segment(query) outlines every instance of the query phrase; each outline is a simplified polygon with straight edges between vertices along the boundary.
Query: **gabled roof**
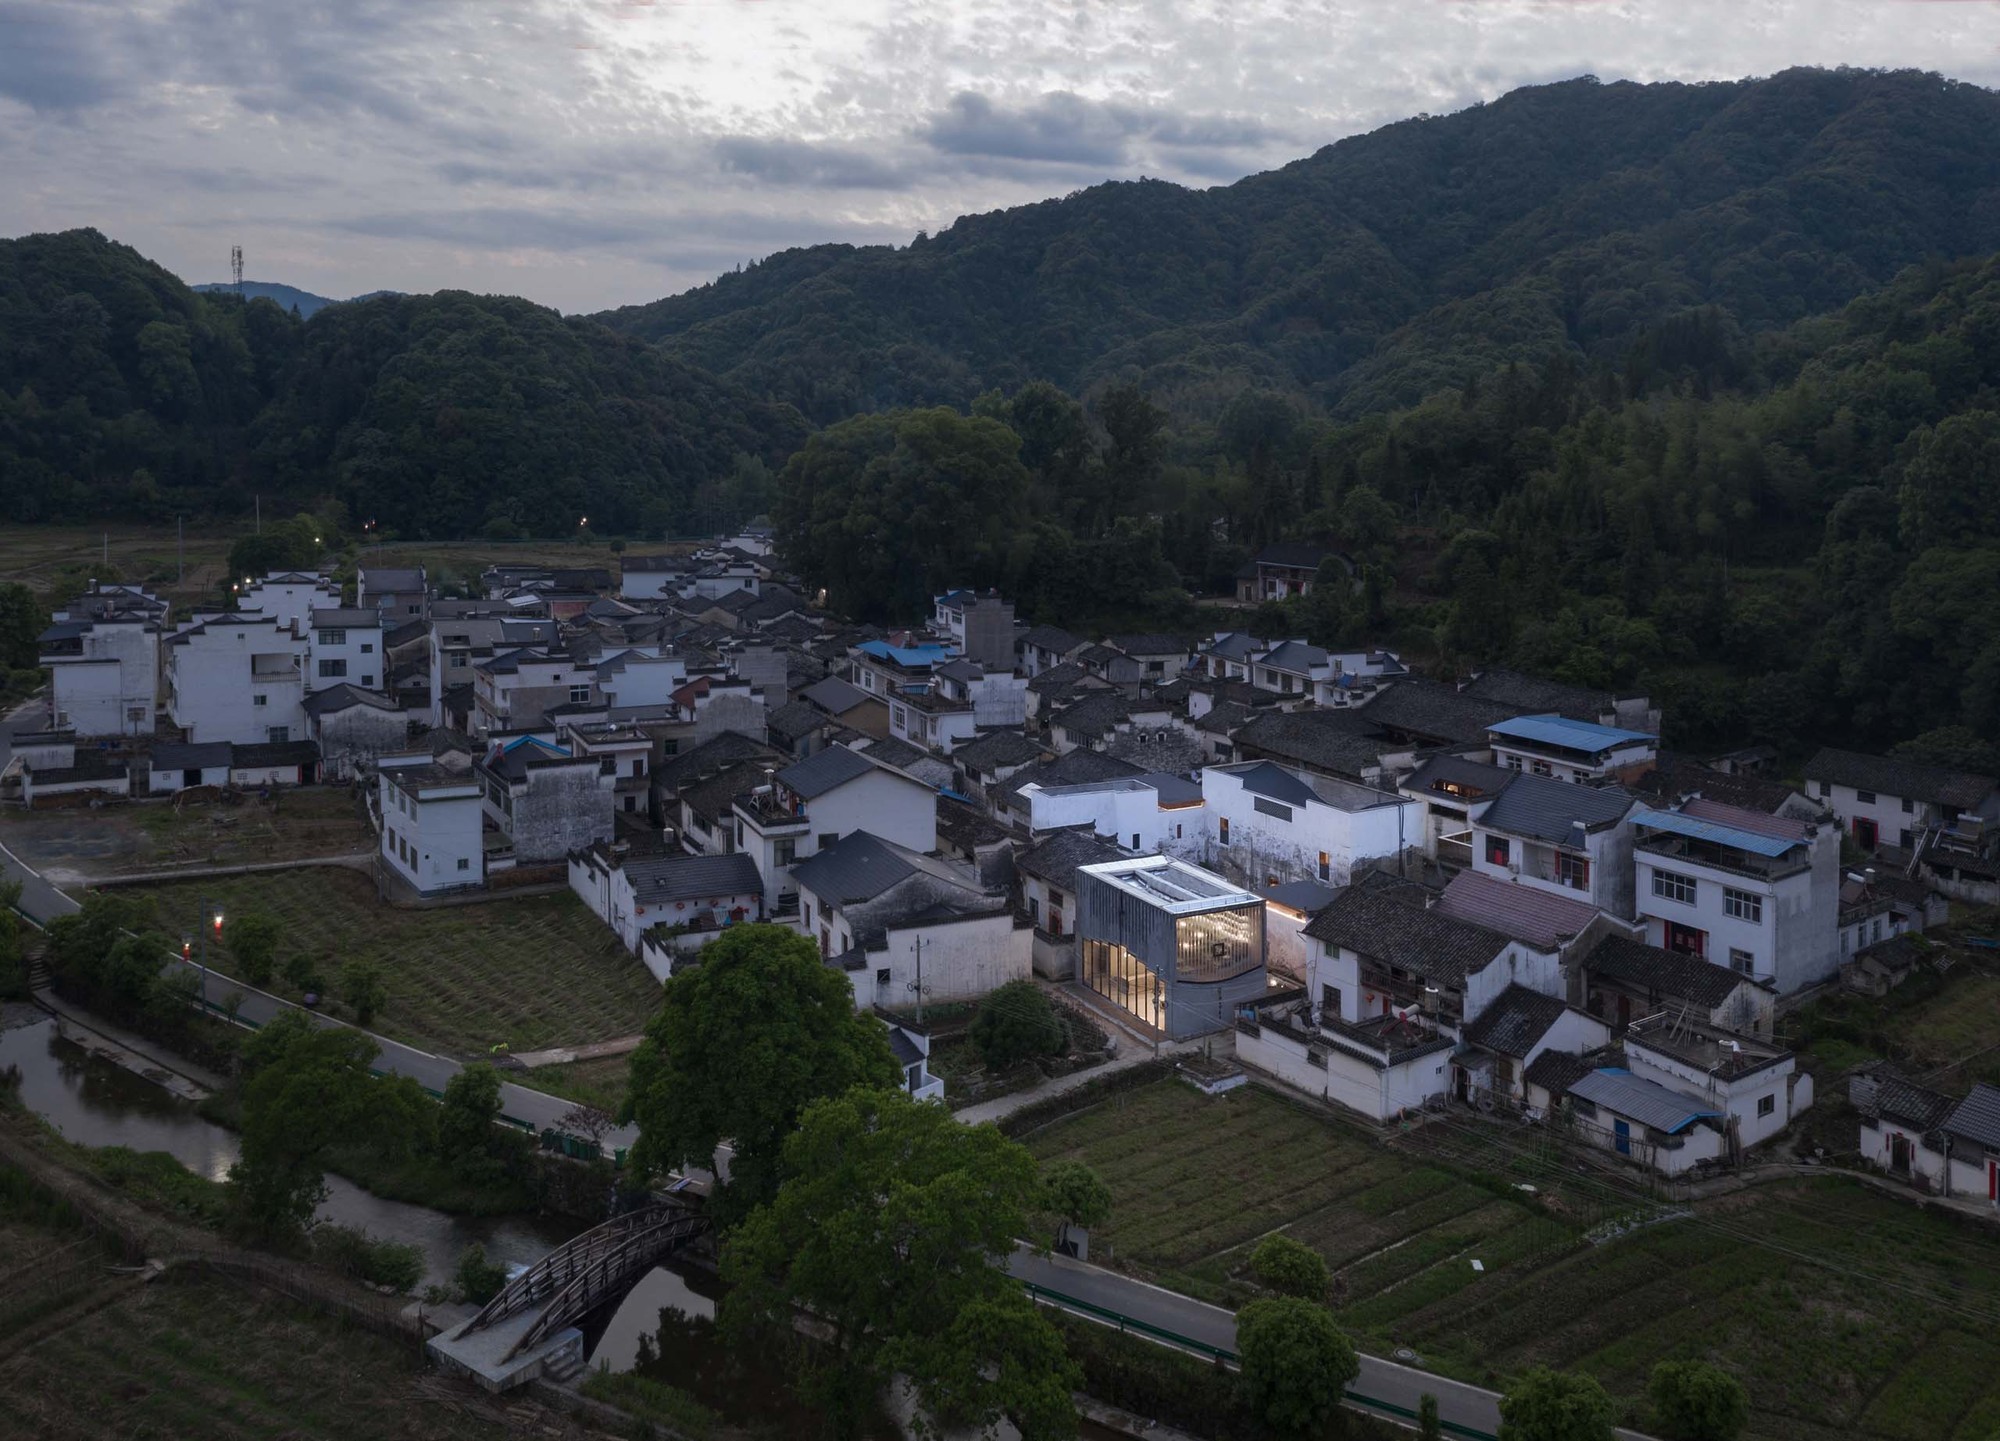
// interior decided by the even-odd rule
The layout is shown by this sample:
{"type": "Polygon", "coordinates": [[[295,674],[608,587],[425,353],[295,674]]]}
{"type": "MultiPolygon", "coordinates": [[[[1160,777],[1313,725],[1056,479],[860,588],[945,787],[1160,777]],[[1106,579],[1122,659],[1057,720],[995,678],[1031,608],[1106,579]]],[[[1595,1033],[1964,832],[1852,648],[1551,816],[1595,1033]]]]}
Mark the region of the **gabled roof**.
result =
{"type": "Polygon", "coordinates": [[[1043,747],[1019,730],[1003,729],[981,735],[954,748],[953,759],[969,773],[1029,764],[1043,756],[1043,747]]]}
{"type": "Polygon", "coordinates": [[[1522,1074],[1526,1084],[1542,1088],[1557,1098],[1567,1094],[1571,1086],[1583,1077],[1592,1073],[1592,1067],[1579,1057],[1552,1048],[1544,1051],[1531,1062],[1522,1074]]]}
{"type": "Polygon", "coordinates": [[[1431,757],[1420,765],[1404,780],[1402,788],[1407,792],[1439,794],[1447,786],[1455,787],[1452,798],[1469,801],[1495,797],[1519,776],[1519,772],[1450,754],[1439,754],[1431,757]]]}
{"type": "Polygon", "coordinates": [[[1504,1055],[1517,1058],[1525,1058],[1564,1014],[1566,1007],[1562,1001],[1529,989],[1513,982],[1463,1030],[1462,1038],[1465,1042],[1504,1055]]]}
{"type": "Polygon", "coordinates": [[[1703,797],[1696,797],[1679,808],[1681,814],[1720,824],[1778,840],[1803,841],[1807,839],[1807,828],[1804,822],[1793,817],[1746,809],[1703,797]]]}
{"type": "Polygon", "coordinates": [[[804,701],[800,700],[787,703],[769,714],[766,719],[766,727],[769,733],[793,741],[832,724],[833,720],[828,714],[804,701]]]}
{"type": "Polygon", "coordinates": [[[687,751],[665,758],[653,768],[652,778],[656,788],[671,793],[712,773],[749,760],[776,761],[780,754],[761,742],[733,731],[723,731],[687,751]]]}
{"type": "Polygon", "coordinates": [[[1518,774],[1475,824],[1514,835],[1525,836],[1556,844],[1570,844],[1575,838],[1575,827],[1581,823],[1586,833],[1612,827],[1634,809],[1634,798],[1618,787],[1595,787],[1526,774],[1518,774]]]}
{"type": "Polygon", "coordinates": [[[1314,881],[1303,880],[1264,886],[1260,893],[1269,901],[1310,916],[1332,902],[1338,894],[1337,889],[1314,881]]]}
{"type": "Polygon", "coordinates": [[[1599,940],[1580,962],[1585,972],[1661,998],[1683,1001],[1710,1013],[1728,1002],[1747,978],[1721,965],[1690,954],[1655,947],[1627,937],[1614,935],[1599,940]]]}
{"type": "Polygon", "coordinates": [[[802,690],[800,697],[831,715],[842,715],[875,698],[840,677],[828,677],[802,690]]]}
{"type": "Polygon", "coordinates": [[[1267,546],[1254,557],[1252,564],[1314,569],[1326,559],[1336,553],[1326,548],[1306,542],[1275,542],[1267,546]]]}
{"type": "Polygon", "coordinates": [[[1257,659],[1257,665],[1297,674],[1309,674],[1314,670],[1327,664],[1329,660],[1328,651],[1295,639],[1280,643],[1257,659]]]}
{"type": "Polygon", "coordinates": [[[1468,974],[1481,970],[1512,943],[1501,933],[1455,919],[1373,890],[1350,886],[1303,928],[1307,936],[1407,970],[1443,986],[1460,987],[1468,974]]]}
{"type": "Polygon", "coordinates": [[[1065,657],[1084,645],[1084,641],[1066,630],[1052,625],[1038,625],[1029,629],[1022,637],[1022,644],[1065,657]]]}
{"type": "MultiPolygon", "coordinates": [[[[1237,747],[1252,749],[1323,771],[1357,777],[1378,766],[1383,745],[1372,733],[1373,727],[1354,712],[1341,710],[1310,710],[1295,712],[1271,712],[1255,716],[1232,734],[1237,747]]],[[[1205,719],[1194,724],[1206,729],[1205,719]]]]}
{"type": "Polygon", "coordinates": [[[1954,1138],[1971,1142],[1989,1150],[2000,1151],[2000,1089],[1984,1083],[1975,1083],[1970,1092],[1954,1109],[1942,1125],[1942,1129],[1954,1138]]]}
{"type": "Polygon", "coordinates": [[[1245,632],[1227,632],[1215,638],[1207,645],[1202,648],[1202,653],[1216,656],[1226,660],[1245,661],[1265,647],[1263,642],[1245,632]]]}
{"type": "Polygon", "coordinates": [[[947,795],[940,795],[937,800],[936,829],[941,845],[948,842],[969,853],[983,847],[1001,844],[1011,839],[1008,831],[975,806],[947,795]]]}
{"type": "Polygon", "coordinates": [[[1411,677],[1382,688],[1358,712],[1374,725],[1439,742],[1470,742],[1483,739],[1492,725],[1516,714],[1515,708],[1462,693],[1451,686],[1411,677]]]}
{"type": "Polygon", "coordinates": [[[1459,873],[1446,887],[1436,909],[1444,915],[1512,937],[1545,952],[1553,950],[1583,932],[1600,914],[1597,908],[1581,900],[1573,900],[1535,887],[1506,882],[1471,869],[1459,873]]]}
{"type": "Polygon", "coordinates": [[[1131,707],[1120,692],[1113,690],[1089,692],[1049,718],[1049,725],[1061,728],[1072,736],[1095,739],[1101,737],[1131,715],[1131,707]]]}
{"type": "Polygon", "coordinates": [[[1820,781],[1943,806],[1971,808],[1980,805],[1997,786],[1994,778],[1896,757],[1882,757],[1824,747],[1806,764],[1805,775],[1809,781],[1820,781]]]}
{"type": "Polygon", "coordinates": [[[317,717],[340,712],[357,707],[365,707],[388,712],[397,712],[402,709],[397,702],[389,696],[343,683],[314,692],[306,697],[302,704],[307,714],[317,717]]]}
{"type": "Polygon", "coordinates": [[[1938,1128],[1959,1104],[1948,1096],[1894,1076],[1879,1076],[1872,1100],[1860,1108],[1865,1114],[1902,1123],[1921,1133],[1938,1128]]]}
{"type": "Polygon", "coordinates": [[[872,900],[919,871],[923,857],[865,831],[857,831],[841,838],[794,867],[791,873],[795,884],[821,898],[823,902],[841,906],[872,900]]]}
{"type": "Polygon", "coordinates": [[[1569,1089],[1572,1094],[1669,1135],[1677,1134],[1700,1118],[1721,1118],[1723,1113],[1703,1106],[1700,1102],[1620,1068],[1602,1068],[1577,1080],[1569,1089]]]}
{"type": "Polygon", "coordinates": [[[1553,713],[1539,715],[1517,716],[1491,723],[1487,728],[1492,734],[1511,739],[1591,754],[1601,754],[1623,746],[1657,739],[1650,734],[1573,719],[1553,713]]]}
{"type": "Polygon", "coordinates": [[[1076,874],[1078,867],[1125,859],[1126,853],[1114,843],[1098,835],[1087,825],[1052,832],[1016,857],[1016,869],[1074,893],[1077,885],[1076,874]]]}
{"type": "Polygon", "coordinates": [[[743,851],[719,855],[674,855],[627,860],[622,868],[638,904],[656,905],[682,901],[762,894],[763,882],[753,858],[743,851]]]}
{"type": "Polygon", "coordinates": [[[1260,760],[1236,765],[1206,768],[1210,772],[1234,777],[1245,791],[1290,805],[1301,806],[1312,804],[1318,799],[1311,787],[1272,761],[1260,760]]]}
{"type": "Polygon", "coordinates": [[[766,766],[761,760],[749,760],[732,765],[717,773],[679,790],[678,798],[695,816],[712,823],[729,814],[738,799],[749,796],[766,782],[766,766]]]}
{"type": "Polygon", "coordinates": [[[872,760],[843,745],[832,745],[778,772],[776,780],[801,797],[812,800],[878,768],[872,760]]]}
{"type": "Polygon", "coordinates": [[[359,572],[360,583],[367,589],[376,592],[403,592],[421,590],[426,582],[422,568],[402,568],[362,567],[359,572]]]}
{"type": "Polygon", "coordinates": [[[232,746],[227,741],[189,744],[160,744],[154,746],[151,756],[151,768],[154,772],[171,771],[226,769],[232,764],[232,746]]]}
{"type": "Polygon", "coordinates": [[[1579,721],[1593,722],[1613,710],[1617,700],[1612,694],[1527,675],[1520,672],[1496,668],[1478,675],[1462,687],[1463,693],[1516,707],[1525,712],[1552,712],[1579,721]]]}
{"type": "Polygon", "coordinates": [[[1652,767],[1635,781],[1626,783],[1634,790],[1667,803],[1665,809],[1692,793],[1743,809],[1775,814],[1799,794],[1791,787],[1764,777],[1720,772],[1686,755],[1663,751],[1656,756],[1652,767]]]}
{"type": "Polygon", "coordinates": [[[1034,764],[1016,772],[1006,780],[1002,794],[1011,802],[1017,802],[1021,790],[1032,783],[1046,788],[1062,785],[1083,784],[1096,781],[1143,774],[1143,768],[1096,751],[1076,749],[1054,760],[1034,764]]]}

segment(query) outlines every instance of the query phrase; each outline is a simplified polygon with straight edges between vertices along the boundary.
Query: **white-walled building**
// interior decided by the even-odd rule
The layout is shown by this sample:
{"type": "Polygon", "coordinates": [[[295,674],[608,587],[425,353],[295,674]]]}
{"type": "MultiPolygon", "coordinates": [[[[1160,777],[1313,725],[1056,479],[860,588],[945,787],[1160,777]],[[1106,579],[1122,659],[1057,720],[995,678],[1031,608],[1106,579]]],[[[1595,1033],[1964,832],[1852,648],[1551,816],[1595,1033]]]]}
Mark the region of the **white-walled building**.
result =
{"type": "Polygon", "coordinates": [[[1469,867],[1473,864],[1473,821],[1519,773],[1452,754],[1440,754],[1425,761],[1403,779],[1399,787],[1402,794],[1424,803],[1426,814],[1424,854],[1448,866],[1469,867]]]}
{"type": "Polygon", "coordinates": [[[170,719],[190,743],[222,741],[245,744],[283,743],[306,738],[305,667],[309,644],[302,634],[278,625],[272,617],[227,613],[202,616],[172,636],[165,646],[170,719]]]}
{"type": "Polygon", "coordinates": [[[1087,825],[1099,835],[1135,852],[1159,852],[1193,860],[1203,850],[1205,804],[1201,787],[1181,777],[1151,772],[1071,785],[1046,786],[1034,781],[1020,788],[1019,797],[1027,804],[1030,830],[1035,835],[1087,825]]]}
{"type": "Polygon", "coordinates": [[[429,751],[382,756],[378,762],[378,802],[382,823],[380,846],[383,859],[418,892],[426,895],[484,883],[482,785],[476,776],[437,765],[429,751]]]}
{"type": "Polygon", "coordinates": [[[371,691],[387,689],[387,668],[381,612],[357,607],[313,609],[309,616],[309,650],[306,671],[307,693],[344,684],[371,691]]]}
{"type": "Polygon", "coordinates": [[[905,774],[843,745],[833,745],[789,766],[771,771],[768,783],[733,803],[740,848],[751,855],[764,879],[767,914],[790,915],[799,895],[792,881],[793,868],[850,834],[866,831],[881,840],[923,854],[937,849],[937,792],[905,774]]]}
{"type": "Polygon", "coordinates": [[[1472,819],[1474,870],[1494,878],[1583,900],[1614,915],[1629,919],[1635,916],[1632,857],[1633,835],[1629,817],[1635,806],[1634,798],[1619,788],[1580,785],[1522,773],[1472,819]]]}
{"type": "Polygon", "coordinates": [[[376,609],[383,613],[385,626],[393,627],[410,621],[429,618],[430,597],[427,573],[424,567],[404,568],[365,566],[357,571],[357,607],[376,609]]]}
{"type": "Polygon", "coordinates": [[[304,633],[309,630],[312,614],[317,610],[338,609],[342,603],[341,589],[331,578],[321,572],[276,572],[254,581],[237,593],[236,607],[240,612],[271,617],[282,628],[288,628],[304,633]]]}
{"type": "Polygon", "coordinates": [[[2000,785],[1995,778],[1894,757],[1881,757],[1827,748],[1818,752],[1806,766],[1805,775],[1811,798],[1834,813],[1862,850],[1871,852],[1884,845],[1910,851],[1931,827],[1954,825],[1962,816],[1976,816],[1988,821],[2000,820],[2000,785]]]}
{"type": "Polygon", "coordinates": [[[1702,956],[1787,994],[1836,975],[1840,961],[1837,932],[1840,899],[1839,834],[1832,828],[1695,799],[1676,812],[1640,808],[1633,811],[1636,905],[1650,944],[1702,956]]]}
{"type": "Polygon", "coordinates": [[[610,844],[600,843],[572,852],[568,859],[569,884],[590,910],[615,932],[626,949],[642,956],[657,979],[666,980],[674,957],[694,952],[729,926],[762,920],[761,881],[750,858],[740,853],[721,855],[672,854],[633,856],[610,844]]]}
{"type": "Polygon", "coordinates": [[[1656,735],[1575,720],[1555,713],[1512,717],[1487,726],[1486,737],[1496,765],[1533,775],[1568,781],[1613,779],[1635,780],[1652,766],[1659,750],[1656,735]]]}
{"type": "Polygon", "coordinates": [[[165,605],[140,591],[100,590],[70,603],[38,637],[38,664],[50,670],[50,728],[85,738],[152,735],[160,686],[160,637],[167,613],[165,605]]]}
{"type": "Polygon", "coordinates": [[[1207,829],[1204,863],[1224,866],[1262,886],[1297,879],[1338,886],[1347,884],[1358,865],[1422,849],[1426,828],[1423,804],[1402,795],[1340,779],[1285,769],[1270,760],[1206,767],[1202,774],[1203,819],[1207,829]]]}
{"type": "Polygon", "coordinates": [[[521,864],[540,864],[566,859],[571,852],[610,840],[614,830],[613,799],[617,778],[603,769],[597,757],[574,754],[566,747],[541,735],[517,735],[494,745],[473,769],[483,789],[486,814],[511,841],[514,859],[521,864]]]}

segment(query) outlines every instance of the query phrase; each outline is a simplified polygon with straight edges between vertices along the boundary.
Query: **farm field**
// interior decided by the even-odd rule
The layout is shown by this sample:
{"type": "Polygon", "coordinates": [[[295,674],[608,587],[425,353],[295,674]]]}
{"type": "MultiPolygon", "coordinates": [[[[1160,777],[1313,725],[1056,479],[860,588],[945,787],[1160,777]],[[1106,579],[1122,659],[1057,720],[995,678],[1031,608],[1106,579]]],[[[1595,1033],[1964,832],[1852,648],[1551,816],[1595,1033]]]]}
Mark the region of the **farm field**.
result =
{"type": "Polygon", "coordinates": [[[1170,1080],[1132,1092],[1026,1137],[1038,1158],[1073,1157],[1096,1167],[1116,1196],[1112,1221],[1092,1236],[1095,1258],[1220,1304],[1237,1305],[1254,1293],[1242,1273],[1254,1240],[1279,1228],[1323,1252],[1334,1275],[1332,1305],[1364,1350],[1414,1349],[1435,1370],[1491,1386],[1534,1364],[1587,1370],[1636,1409],[1649,1370],[1658,1360],[1702,1355],[1738,1373],[1757,1407],[1748,1434],[1758,1440],[1988,1441],[2000,1424],[2000,1240],[1969,1220],[1931,1214],[1840,1176],[1781,1182],[1694,1204],[1692,1214],[1625,1229],[1656,1210],[1548,1166],[1530,1192],[1516,1189],[1521,1176],[1385,1147],[1371,1133],[1252,1086],[1212,1100],[1170,1080]]]}
{"type": "Polygon", "coordinates": [[[181,866],[216,866],[368,852],[374,849],[375,834],[361,816],[353,792],[338,786],[283,790],[275,807],[250,794],[235,806],[209,801],[176,807],[171,801],[134,802],[95,810],[0,811],[0,842],[56,884],[65,885],[112,875],[168,871],[181,866]]]}
{"type": "MultiPolygon", "coordinates": [[[[570,893],[422,910],[401,910],[378,902],[371,878],[345,869],[315,869],[152,887],[127,893],[149,899],[164,931],[181,935],[211,900],[238,917],[260,910],[275,915],[285,928],[278,952],[280,971],[266,989],[295,1000],[299,993],[282,976],[284,958],[299,952],[312,959],[319,976],[332,985],[346,961],[367,960],[379,964],[389,997],[370,1028],[411,1045],[464,1059],[483,1058],[499,1042],[516,1051],[613,1039],[639,1033],[656,1005],[659,984],[570,893]]],[[[337,1003],[323,1008],[345,1015],[337,1003]]]]}

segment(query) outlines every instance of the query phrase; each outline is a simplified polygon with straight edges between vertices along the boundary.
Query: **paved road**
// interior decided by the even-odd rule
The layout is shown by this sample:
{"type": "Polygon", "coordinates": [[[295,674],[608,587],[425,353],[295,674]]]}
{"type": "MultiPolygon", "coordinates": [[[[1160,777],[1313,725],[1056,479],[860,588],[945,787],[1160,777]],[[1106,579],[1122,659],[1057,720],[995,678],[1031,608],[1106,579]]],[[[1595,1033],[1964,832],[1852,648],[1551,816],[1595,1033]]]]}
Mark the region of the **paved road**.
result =
{"type": "MultiPolygon", "coordinates": [[[[20,881],[24,889],[18,909],[40,924],[80,909],[76,901],[48,882],[0,845],[0,873],[8,879],[20,881]]],[[[0,770],[4,770],[12,757],[12,738],[15,732],[39,730],[46,720],[45,702],[38,698],[20,704],[0,721],[0,770]]]]}
{"type": "MultiPolygon", "coordinates": [[[[1008,1269],[1017,1279],[1201,1344],[1233,1353],[1236,1345],[1236,1316],[1232,1312],[1096,1266],[1059,1256],[1040,1256],[1024,1245],[1013,1254],[1008,1269]]],[[[1359,1375],[1349,1392],[1357,1400],[1374,1400],[1413,1414],[1424,1392],[1437,1397],[1442,1421],[1489,1437],[1498,1435],[1498,1394],[1378,1357],[1361,1355],[1359,1375]]],[[[1620,1430],[1621,1441],[1648,1441],[1640,1433],[1620,1430]]]]}

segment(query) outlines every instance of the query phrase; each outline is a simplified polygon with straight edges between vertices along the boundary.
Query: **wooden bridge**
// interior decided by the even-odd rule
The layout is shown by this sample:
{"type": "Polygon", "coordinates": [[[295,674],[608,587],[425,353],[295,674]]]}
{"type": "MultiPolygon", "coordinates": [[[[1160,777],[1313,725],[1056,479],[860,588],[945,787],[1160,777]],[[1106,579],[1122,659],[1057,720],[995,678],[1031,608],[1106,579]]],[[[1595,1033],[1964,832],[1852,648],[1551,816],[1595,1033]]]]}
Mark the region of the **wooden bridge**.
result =
{"type": "Polygon", "coordinates": [[[582,1363],[582,1337],[574,1328],[594,1311],[623,1297],[647,1271],[703,1234],[710,1224],[704,1212],[681,1201],[656,1201],[605,1222],[567,1242],[509,1281],[473,1318],[431,1340],[429,1349],[440,1361],[496,1391],[523,1384],[540,1374],[566,1371],[582,1363]]]}

